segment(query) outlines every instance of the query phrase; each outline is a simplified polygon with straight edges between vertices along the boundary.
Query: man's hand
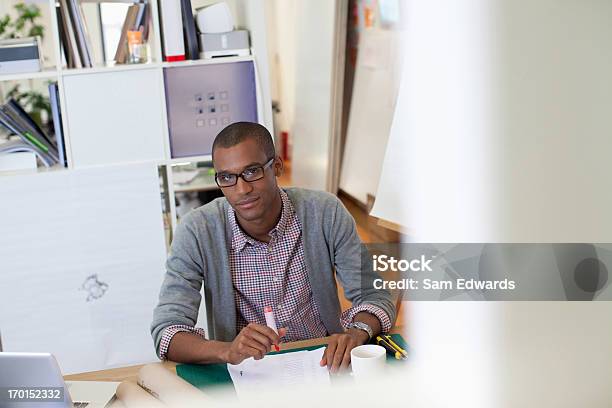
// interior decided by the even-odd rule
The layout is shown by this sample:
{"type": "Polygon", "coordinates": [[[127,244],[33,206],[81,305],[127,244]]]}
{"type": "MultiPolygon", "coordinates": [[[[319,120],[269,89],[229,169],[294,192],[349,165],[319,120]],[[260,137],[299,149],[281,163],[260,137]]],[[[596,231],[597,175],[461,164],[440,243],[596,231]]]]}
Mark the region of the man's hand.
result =
{"type": "Polygon", "coordinates": [[[330,339],[320,364],[322,366],[326,365],[331,372],[336,372],[341,369],[343,370],[347,369],[351,358],[351,350],[357,346],[365,344],[368,340],[368,334],[361,330],[352,328],[341,334],[333,334],[330,339]]]}
{"type": "Polygon", "coordinates": [[[273,330],[266,326],[254,323],[250,323],[249,325],[242,329],[236,337],[231,343],[227,343],[227,347],[222,354],[223,361],[232,364],[238,364],[245,359],[252,357],[256,360],[262,359],[270,350],[272,345],[278,345],[280,342],[280,338],[286,334],[286,328],[280,328],[278,336],[273,330]]]}

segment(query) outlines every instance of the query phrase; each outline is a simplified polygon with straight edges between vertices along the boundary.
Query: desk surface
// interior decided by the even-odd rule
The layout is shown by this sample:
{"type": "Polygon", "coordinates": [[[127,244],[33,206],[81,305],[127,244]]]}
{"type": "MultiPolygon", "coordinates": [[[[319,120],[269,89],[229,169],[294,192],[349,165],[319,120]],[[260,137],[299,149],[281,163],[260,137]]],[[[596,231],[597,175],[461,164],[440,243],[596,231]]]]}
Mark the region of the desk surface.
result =
{"type": "MultiPolygon", "coordinates": [[[[139,369],[144,365],[137,365],[133,366],[123,367],[117,368],[63,376],[65,380],[76,381],[113,381],[120,382],[126,380],[136,382],[137,380],[139,369]]],[[[282,344],[281,349],[285,350],[290,349],[320,345],[327,343],[327,337],[325,338],[319,338],[287,343],[282,344]]],[[[175,372],[177,363],[168,361],[164,361],[162,364],[167,368],[175,372]]]]}

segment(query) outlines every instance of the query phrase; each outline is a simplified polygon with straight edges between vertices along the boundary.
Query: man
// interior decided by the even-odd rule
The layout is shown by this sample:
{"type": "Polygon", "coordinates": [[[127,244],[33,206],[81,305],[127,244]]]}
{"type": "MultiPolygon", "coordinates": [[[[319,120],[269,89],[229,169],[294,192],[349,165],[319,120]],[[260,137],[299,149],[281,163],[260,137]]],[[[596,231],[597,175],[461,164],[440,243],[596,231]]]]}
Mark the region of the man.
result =
{"type": "Polygon", "coordinates": [[[379,333],[388,331],[395,317],[395,311],[388,292],[361,288],[361,242],[357,235],[354,221],[337,198],[331,194],[295,188],[279,189],[276,178],[282,173],[283,161],[275,153],[271,136],[265,127],[255,123],[239,122],[228,126],[215,137],[212,152],[216,181],[225,196],[194,210],[182,219],[176,231],[151,329],[159,357],[185,363],[212,363],[225,362],[236,364],[249,357],[260,359],[274,346],[283,341],[293,341],[332,335],[321,363],[334,372],[347,367],[350,361],[350,351],[379,333]],[[206,341],[203,329],[194,327],[200,305],[202,284],[204,288],[210,333],[206,341]],[[335,275],[342,285],[346,296],[354,305],[341,314],[335,275]],[[279,329],[277,334],[265,324],[264,311],[265,307],[272,307],[279,329]]]}

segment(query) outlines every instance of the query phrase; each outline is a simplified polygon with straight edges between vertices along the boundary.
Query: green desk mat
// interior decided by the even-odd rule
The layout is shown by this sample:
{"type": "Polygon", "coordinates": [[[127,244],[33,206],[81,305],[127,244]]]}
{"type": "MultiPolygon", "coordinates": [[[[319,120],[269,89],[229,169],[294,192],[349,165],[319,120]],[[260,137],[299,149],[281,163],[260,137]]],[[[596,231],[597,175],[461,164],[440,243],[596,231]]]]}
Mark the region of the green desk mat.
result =
{"type": "MultiPolygon", "coordinates": [[[[177,375],[186,381],[198,388],[207,388],[217,386],[229,386],[232,382],[226,364],[208,364],[204,365],[196,364],[181,364],[176,366],[177,375]]],[[[280,354],[306,350],[314,350],[324,346],[323,344],[314,346],[278,351],[269,354],[280,354]]],[[[399,346],[408,351],[408,347],[401,334],[391,334],[392,338],[399,346]]],[[[396,359],[387,352],[387,362],[397,363],[402,361],[396,359]]]]}

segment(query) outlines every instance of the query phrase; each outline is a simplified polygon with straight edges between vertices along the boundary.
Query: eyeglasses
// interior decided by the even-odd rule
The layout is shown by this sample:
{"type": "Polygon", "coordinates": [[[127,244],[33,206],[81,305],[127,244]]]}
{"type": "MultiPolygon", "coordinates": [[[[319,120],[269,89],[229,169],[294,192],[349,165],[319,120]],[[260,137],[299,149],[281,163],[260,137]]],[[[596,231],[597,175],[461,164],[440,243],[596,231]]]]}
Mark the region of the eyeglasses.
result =
{"type": "Polygon", "coordinates": [[[252,166],[247,168],[240,174],[224,173],[215,173],[215,180],[218,186],[222,188],[235,186],[239,177],[248,182],[253,182],[259,180],[263,178],[265,169],[271,166],[274,161],[274,157],[270,159],[263,165],[252,166]]]}

